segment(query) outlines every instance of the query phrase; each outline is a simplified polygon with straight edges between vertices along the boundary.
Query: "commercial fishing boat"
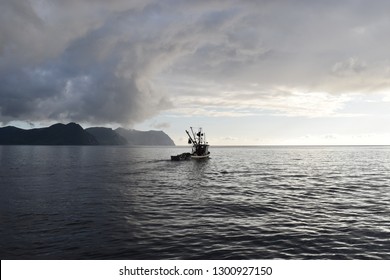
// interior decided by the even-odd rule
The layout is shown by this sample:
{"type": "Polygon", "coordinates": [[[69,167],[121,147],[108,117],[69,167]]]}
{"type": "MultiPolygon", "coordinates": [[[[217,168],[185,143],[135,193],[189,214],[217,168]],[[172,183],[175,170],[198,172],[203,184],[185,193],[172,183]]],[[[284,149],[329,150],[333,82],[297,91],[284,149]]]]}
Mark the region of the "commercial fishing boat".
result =
{"type": "Polygon", "coordinates": [[[206,141],[206,136],[204,132],[203,133],[202,128],[198,128],[198,132],[196,134],[194,131],[192,127],[190,127],[191,133],[190,135],[190,132],[186,130],[187,135],[189,136],[188,143],[188,144],[192,144],[192,152],[190,153],[183,153],[175,156],[171,156],[171,160],[178,161],[182,160],[197,159],[205,159],[209,158],[210,154],[208,150],[209,146],[207,142],[206,141]]]}

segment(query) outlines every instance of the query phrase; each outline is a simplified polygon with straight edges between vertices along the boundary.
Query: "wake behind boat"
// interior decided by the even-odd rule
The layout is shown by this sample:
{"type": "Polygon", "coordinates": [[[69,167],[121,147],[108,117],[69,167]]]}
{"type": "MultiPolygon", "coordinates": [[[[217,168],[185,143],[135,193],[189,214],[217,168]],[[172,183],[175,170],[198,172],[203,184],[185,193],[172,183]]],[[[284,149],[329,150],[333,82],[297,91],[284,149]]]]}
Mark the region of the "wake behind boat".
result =
{"type": "Polygon", "coordinates": [[[174,156],[171,156],[171,160],[178,161],[182,160],[197,159],[205,159],[209,158],[210,154],[208,150],[209,146],[207,141],[206,143],[206,136],[204,132],[203,133],[202,128],[199,128],[197,133],[195,133],[192,127],[190,127],[192,135],[186,130],[187,135],[189,136],[188,143],[188,144],[192,144],[192,152],[190,153],[185,153],[174,156]]]}

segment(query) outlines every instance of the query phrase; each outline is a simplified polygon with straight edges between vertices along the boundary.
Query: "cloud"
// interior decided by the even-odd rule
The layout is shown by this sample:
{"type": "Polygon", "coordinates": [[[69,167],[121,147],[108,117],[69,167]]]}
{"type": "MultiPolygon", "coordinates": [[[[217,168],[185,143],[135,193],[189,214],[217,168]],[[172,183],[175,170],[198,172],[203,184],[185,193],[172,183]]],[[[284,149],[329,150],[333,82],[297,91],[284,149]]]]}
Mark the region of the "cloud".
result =
{"type": "Polygon", "coordinates": [[[164,122],[159,122],[161,123],[154,122],[153,124],[152,122],[152,127],[156,129],[166,129],[170,128],[171,124],[170,126],[170,123],[164,122]]]}
{"type": "Polygon", "coordinates": [[[344,76],[349,75],[354,75],[358,74],[362,72],[367,68],[365,63],[356,58],[349,58],[349,59],[335,63],[332,68],[332,72],[336,75],[344,76]]]}
{"type": "Polygon", "coordinates": [[[172,106],[168,97],[156,93],[148,81],[155,70],[163,64],[163,57],[171,55],[170,45],[161,50],[161,36],[147,38],[155,26],[148,26],[148,20],[141,21],[143,17],[153,19],[155,12],[152,7],[137,5],[129,7],[124,4],[128,1],[117,1],[108,5],[101,2],[78,3],[72,0],[68,3],[50,2],[45,3],[50,11],[41,10],[40,1],[27,2],[17,5],[12,1],[5,1],[5,10],[1,11],[2,19],[6,16],[16,20],[2,24],[5,31],[5,39],[1,41],[2,58],[0,68],[2,74],[0,80],[0,112],[2,121],[19,119],[32,120],[39,120],[43,119],[85,121],[92,123],[133,123],[144,119],[172,106]],[[38,17],[40,10],[42,18],[38,17]]]}
{"type": "Polygon", "coordinates": [[[68,120],[100,124],[111,123],[130,125],[150,118],[166,110],[179,114],[206,114],[217,116],[240,116],[269,113],[291,116],[327,116],[337,114],[356,92],[368,93],[389,88],[388,76],[389,60],[386,60],[390,41],[386,35],[389,27],[387,11],[390,5],[387,1],[375,1],[369,4],[362,1],[311,1],[305,0],[283,1],[155,1],[97,0],[71,1],[25,0],[17,1],[3,0],[0,5],[0,121],[26,120],[30,121],[51,120],[68,120]]]}

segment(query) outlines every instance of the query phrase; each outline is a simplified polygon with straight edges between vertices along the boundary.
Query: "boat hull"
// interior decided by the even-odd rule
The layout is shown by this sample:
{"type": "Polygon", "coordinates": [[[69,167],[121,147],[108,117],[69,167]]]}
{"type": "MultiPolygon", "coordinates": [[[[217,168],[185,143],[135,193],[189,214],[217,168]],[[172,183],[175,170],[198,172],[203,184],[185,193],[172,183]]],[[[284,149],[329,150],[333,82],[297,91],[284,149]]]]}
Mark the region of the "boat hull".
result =
{"type": "Polygon", "coordinates": [[[191,155],[191,159],[208,159],[210,155],[210,153],[203,155],[191,155]]]}

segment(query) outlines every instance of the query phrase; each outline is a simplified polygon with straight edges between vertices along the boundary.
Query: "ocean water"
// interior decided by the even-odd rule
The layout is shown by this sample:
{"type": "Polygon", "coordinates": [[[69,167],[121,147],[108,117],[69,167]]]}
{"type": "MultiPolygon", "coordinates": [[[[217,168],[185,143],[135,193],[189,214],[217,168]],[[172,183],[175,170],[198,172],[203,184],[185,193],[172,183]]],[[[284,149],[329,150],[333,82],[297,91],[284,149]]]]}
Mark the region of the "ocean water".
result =
{"type": "Polygon", "coordinates": [[[189,147],[146,147],[142,148],[105,146],[0,146],[0,259],[390,259],[390,146],[334,147],[211,147],[211,160],[174,162],[169,160],[171,155],[189,151],[189,147]]]}

